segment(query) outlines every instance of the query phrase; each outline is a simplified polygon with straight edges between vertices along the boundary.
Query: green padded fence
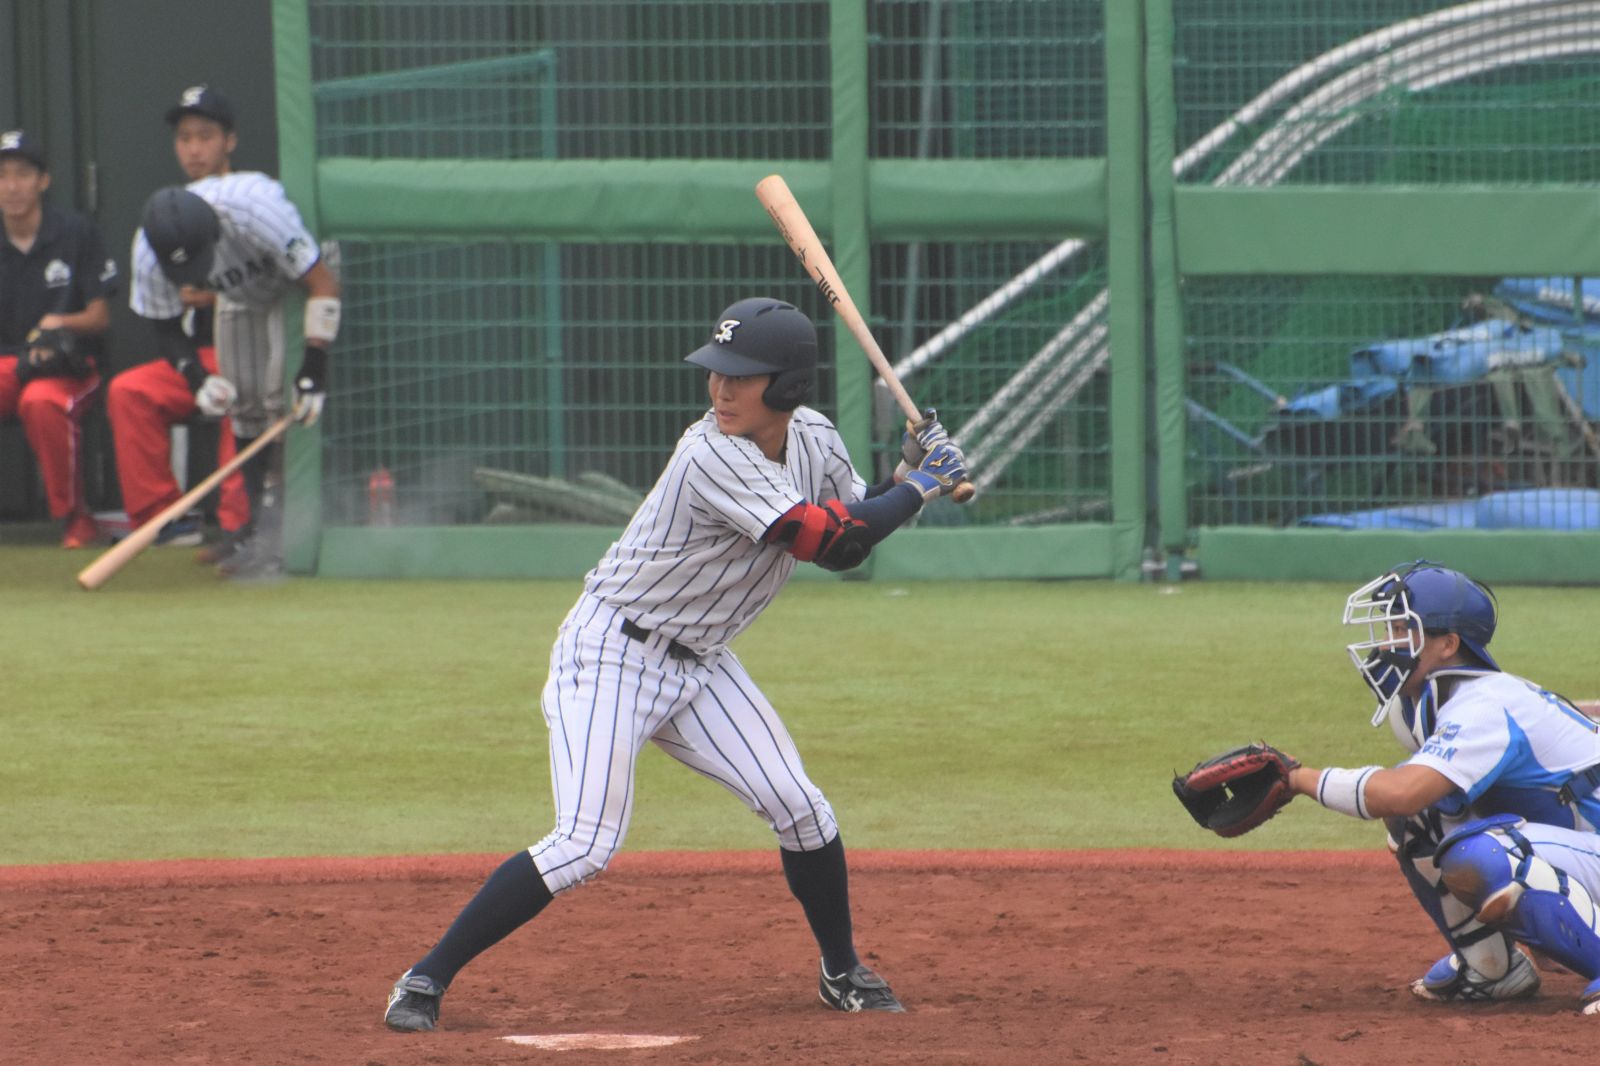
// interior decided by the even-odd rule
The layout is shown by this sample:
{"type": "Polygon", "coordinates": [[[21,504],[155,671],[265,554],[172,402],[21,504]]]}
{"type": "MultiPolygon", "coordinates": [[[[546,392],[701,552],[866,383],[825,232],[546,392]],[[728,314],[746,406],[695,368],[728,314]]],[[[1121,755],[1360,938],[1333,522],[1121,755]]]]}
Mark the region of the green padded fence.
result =
{"type": "Polygon", "coordinates": [[[935,404],[969,452],[982,492],[969,508],[940,504],[874,556],[878,576],[950,570],[981,576],[1178,575],[1185,559],[1210,576],[1361,576],[1397,551],[1442,552],[1492,578],[1539,579],[1538,567],[1503,547],[1546,538],[1551,578],[1600,580],[1600,345],[1581,316],[1532,323],[1496,289],[1506,277],[1599,277],[1600,19],[1559,0],[815,0],[498,0],[276,0],[285,177],[324,235],[341,240],[347,299],[336,394],[320,436],[297,444],[291,477],[300,568],[332,573],[572,573],[614,532],[702,401],[680,360],[724,302],[756,290],[792,299],[816,315],[825,335],[820,408],[835,418],[860,467],[878,475],[892,464],[898,419],[846,331],[820,306],[749,192],[766,172],[786,174],[914,397],[935,404]],[[380,467],[394,475],[396,529],[373,529],[369,478],[380,467]],[[1439,343],[1480,369],[1448,381],[1439,343]]]}

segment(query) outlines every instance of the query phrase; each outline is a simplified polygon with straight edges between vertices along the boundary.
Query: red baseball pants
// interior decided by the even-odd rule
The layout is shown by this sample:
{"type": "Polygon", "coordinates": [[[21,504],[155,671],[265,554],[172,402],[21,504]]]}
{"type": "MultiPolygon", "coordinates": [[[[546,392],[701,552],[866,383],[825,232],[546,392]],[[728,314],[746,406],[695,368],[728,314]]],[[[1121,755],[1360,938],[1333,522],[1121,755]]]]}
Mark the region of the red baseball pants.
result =
{"type": "MultiPolygon", "coordinates": [[[[198,411],[186,381],[165,359],[156,359],[113,376],[108,389],[107,407],[116,455],[118,475],[125,508],[135,529],[182,496],[171,468],[171,425],[191,419],[198,411]]],[[[249,505],[242,475],[236,472],[222,482],[217,512],[220,527],[229,533],[241,529],[249,519],[249,505]]],[[[236,454],[231,422],[225,418],[220,423],[217,460],[221,466],[236,454]]],[[[218,373],[214,347],[199,348],[200,363],[212,374],[218,373]]]]}
{"type": "Polygon", "coordinates": [[[60,520],[87,510],[83,496],[81,460],[83,418],[102,381],[97,372],[81,378],[67,377],[37,378],[22,386],[16,374],[16,356],[0,356],[0,418],[15,416],[21,421],[45,487],[51,517],[60,520]]]}

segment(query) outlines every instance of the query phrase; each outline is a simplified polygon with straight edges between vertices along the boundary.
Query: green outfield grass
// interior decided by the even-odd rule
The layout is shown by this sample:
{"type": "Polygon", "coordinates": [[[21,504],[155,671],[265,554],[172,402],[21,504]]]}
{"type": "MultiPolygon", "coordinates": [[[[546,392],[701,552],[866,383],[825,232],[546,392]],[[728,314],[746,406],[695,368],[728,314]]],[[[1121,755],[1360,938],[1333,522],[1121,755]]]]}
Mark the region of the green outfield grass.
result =
{"type": "MultiPolygon", "coordinates": [[[[0,617],[5,618],[4,680],[0,687],[0,864],[147,858],[511,851],[543,836],[551,818],[544,729],[536,704],[555,627],[577,593],[577,582],[369,582],[297,580],[266,588],[221,584],[182,550],[150,550],[98,593],[80,592],[72,576],[90,557],[43,547],[0,549],[0,617]]],[[[830,796],[853,848],[1377,847],[1382,831],[1299,802],[1247,840],[1222,844],[1194,827],[1169,793],[1170,772],[1233,744],[1264,737],[1313,763],[1356,765],[1400,757],[1389,734],[1367,728],[1370,703],[1344,651],[1339,615],[1347,587],[1317,584],[1220,584],[802,582],[791,586],[735,648],[791,726],[813,777],[830,796]]],[[[1591,636],[1600,624],[1600,591],[1590,589],[1502,588],[1501,664],[1579,699],[1600,696],[1591,636]]],[[[650,748],[642,758],[630,849],[770,847],[769,831],[730,796],[650,748]]]]}

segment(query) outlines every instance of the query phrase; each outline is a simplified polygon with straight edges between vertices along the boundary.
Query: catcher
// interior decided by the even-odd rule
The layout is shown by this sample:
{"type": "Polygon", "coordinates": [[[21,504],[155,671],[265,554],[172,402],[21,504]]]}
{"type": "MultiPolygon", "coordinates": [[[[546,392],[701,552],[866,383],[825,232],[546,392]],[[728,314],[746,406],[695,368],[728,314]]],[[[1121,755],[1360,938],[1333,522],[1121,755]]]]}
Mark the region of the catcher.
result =
{"type": "Polygon", "coordinates": [[[1409,990],[1426,1001],[1493,1001],[1531,997],[1540,988],[1540,975],[1521,943],[1589,981],[1581,996],[1582,1014],[1600,1016],[1600,835],[1600,725],[1560,696],[1502,670],[1487,649],[1497,626],[1497,602],[1488,587],[1456,571],[1422,559],[1386,573],[1350,594],[1343,622],[1366,628],[1366,639],[1348,645],[1351,658],[1378,701],[1372,725],[1388,724],[1410,757],[1396,766],[1312,769],[1264,743],[1223,754],[1174,779],[1174,791],[1199,823],[1227,837],[1258,826],[1298,794],[1356,819],[1384,819],[1390,848],[1417,899],[1451,948],[1409,990]]]}

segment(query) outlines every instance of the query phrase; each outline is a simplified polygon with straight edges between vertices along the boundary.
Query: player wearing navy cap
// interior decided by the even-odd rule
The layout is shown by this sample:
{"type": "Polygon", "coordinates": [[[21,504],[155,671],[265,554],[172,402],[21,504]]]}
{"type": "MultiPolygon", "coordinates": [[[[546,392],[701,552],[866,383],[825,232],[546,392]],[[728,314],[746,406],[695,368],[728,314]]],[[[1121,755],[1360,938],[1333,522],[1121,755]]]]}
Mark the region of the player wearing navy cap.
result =
{"type": "Polygon", "coordinates": [[[99,530],[84,502],[81,465],[82,420],[100,386],[101,337],[110,323],[109,300],[121,282],[114,262],[105,255],[100,234],[89,217],[52,207],[43,200],[51,181],[45,153],[38,141],[22,129],[0,131],[0,211],[4,239],[0,241],[0,418],[15,416],[21,421],[44,483],[51,516],[63,524],[62,547],[86,547],[99,540],[99,530]]]}
{"type": "MultiPolygon", "coordinates": [[[[191,421],[200,412],[188,383],[166,359],[156,358],[121,372],[111,383],[108,401],[118,453],[125,508],[136,527],[177,499],[182,492],[172,472],[169,429],[174,422],[191,421]]],[[[181,169],[192,180],[232,173],[231,155],[237,145],[232,106],[214,89],[201,85],[186,88],[164,116],[173,133],[174,152],[181,169]]],[[[201,550],[201,560],[214,563],[232,554],[248,533],[250,512],[244,476],[237,473],[224,480],[219,491],[217,518],[223,534],[219,543],[201,550]]],[[[197,358],[209,375],[218,371],[213,334],[214,292],[186,285],[180,291],[185,308],[181,324],[194,342],[197,358]]],[[[156,543],[178,545],[199,543],[199,524],[184,516],[168,526],[156,543]]],[[[230,460],[237,449],[231,422],[222,417],[215,426],[217,464],[230,460]]]]}
{"type": "Polygon", "coordinates": [[[559,629],[541,702],[549,732],[556,825],[548,836],[502,863],[431,951],[407,970],[392,989],[384,1021],[398,1030],[433,1030],[444,991],[463,965],[539,913],[555,897],[601,872],[622,844],[632,812],[635,761],[646,741],[729,790],[773,829],[790,890],[803,909],[821,954],[820,996],[834,1010],[899,1012],[902,1005],[884,980],[861,962],[854,947],[845,854],[832,807],[808,776],[783,722],[728,645],[775,597],[801,561],[840,571],[861,564],[875,544],[919,511],[925,501],[950,492],[965,473],[963,457],[935,420],[907,445],[918,466],[869,489],[857,474],[832,423],[809,406],[817,359],[815,329],[800,310],[776,299],[752,298],[733,304],[714,322],[709,340],[686,359],[706,371],[710,409],[684,433],[661,475],[619,539],[586,577],[582,594],[559,629]]]}
{"type": "MultiPolygon", "coordinates": [[[[304,426],[316,422],[325,404],[329,347],[337,335],[341,311],[339,282],[281,184],[260,172],[228,172],[206,175],[186,186],[158,190],[147,202],[133,245],[131,307],[156,323],[163,357],[183,380],[195,409],[210,417],[228,416],[240,448],[261,434],[285,409],[282,300],[295,285],[306,291],[304,353],[294,378],[293,414],[304,426]],[[206,366],[194,337],[183,330],[184,313],[198,305],[197,289],[215,295],[216,368],[206,366]]],[[[166,409],[129,388],[124,394],[113,382],[111,411],[124,495],[131,512],[155,513],[172,490],[158,470],[166,426],[187,414],[166,409]]],[[[251,518],[248,539],[218,567],[226,577],[269,578],[282,573],[281,509],[268,481],[282,460],[277,447],[266,449],[244,469],[251,518]]],[[[201,85],[188,90],[167,116],[176,120],[179,159],[187,168],[192,159],[182,139],[186,126],[209,121],[222,133],[221,144],[232,144],[232,111],[214,90],[201,85]]]]}

